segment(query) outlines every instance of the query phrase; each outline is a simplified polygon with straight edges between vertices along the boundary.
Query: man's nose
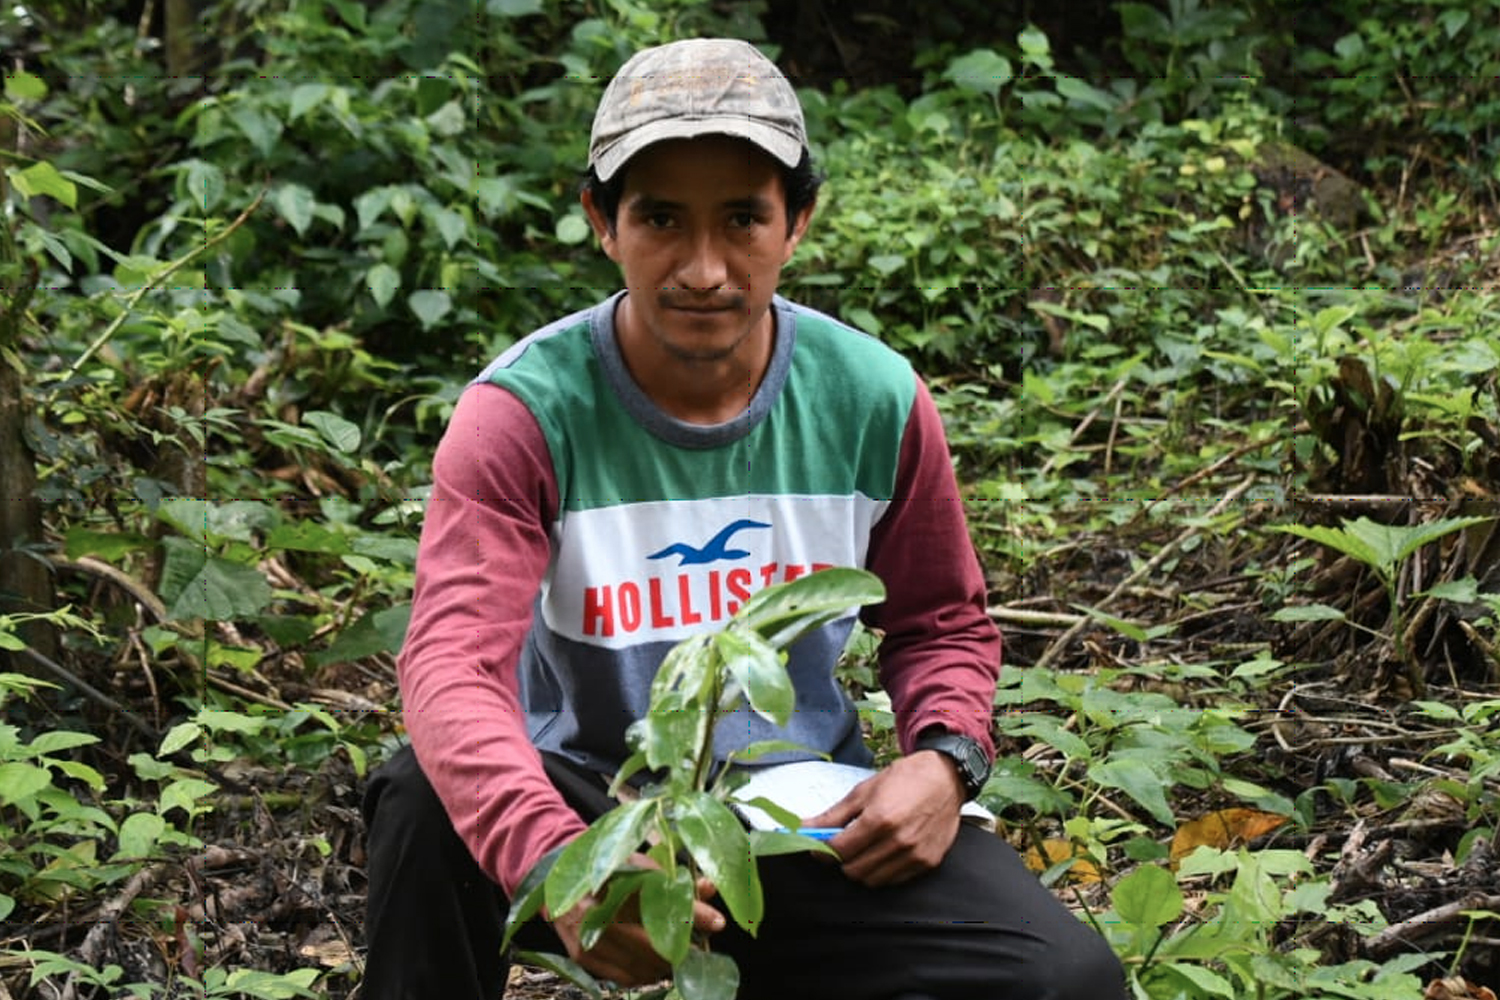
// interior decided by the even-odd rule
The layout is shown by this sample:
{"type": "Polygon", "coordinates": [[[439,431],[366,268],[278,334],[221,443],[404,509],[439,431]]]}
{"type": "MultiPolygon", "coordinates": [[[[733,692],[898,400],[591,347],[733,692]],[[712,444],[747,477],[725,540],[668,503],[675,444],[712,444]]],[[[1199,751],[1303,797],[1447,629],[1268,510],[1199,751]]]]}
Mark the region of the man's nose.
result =
{"type": "Polygon", "coordinates": [[[717,289],[727,284],[729,272],[726,252],[712,232],[703,232],[696,235],[688,246],[686,255],[679,269],[678,280],[685,289],[696,291],[708,291],[717,289]]]}

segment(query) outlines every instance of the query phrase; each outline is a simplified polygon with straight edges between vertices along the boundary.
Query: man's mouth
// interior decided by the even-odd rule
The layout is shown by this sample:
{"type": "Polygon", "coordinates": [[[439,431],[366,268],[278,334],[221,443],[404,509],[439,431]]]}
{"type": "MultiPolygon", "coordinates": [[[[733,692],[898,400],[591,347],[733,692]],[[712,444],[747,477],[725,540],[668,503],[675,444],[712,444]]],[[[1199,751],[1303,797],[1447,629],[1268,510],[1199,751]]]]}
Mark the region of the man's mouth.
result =
{"type": "Polygon", "coordinates": [[[670,310],[700,314],[713,314],[727,312],[742,311],[744,307],[743,300],[736,300],[701,302],[663,300],[662,305],[670,310]]]}

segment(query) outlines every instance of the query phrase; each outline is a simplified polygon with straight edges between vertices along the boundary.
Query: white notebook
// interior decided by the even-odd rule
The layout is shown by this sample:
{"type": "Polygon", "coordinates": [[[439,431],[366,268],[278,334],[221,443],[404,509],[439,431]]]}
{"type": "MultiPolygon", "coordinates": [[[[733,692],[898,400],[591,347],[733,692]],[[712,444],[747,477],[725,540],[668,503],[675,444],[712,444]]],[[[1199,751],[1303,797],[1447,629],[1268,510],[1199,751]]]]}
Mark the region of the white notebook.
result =
{"type": "MultiPolygon", "coordinates": [[[[772,765],[742,767],[743,771],[751,775],[750,780],[734,792],[736,799],[747,800],[764,797],[802,818],[817,815],[841,800],[856,786],[877,773],[874,769],[839,763],[811,760],[772,765]]],[[[772,830],[780,828],[781,824],[763,810],[737,803],[735,809],[753,829],[772,830]]],[[[991,831],[995,828],[995,815],[975,802],[966,802],[961,809],[962,819],[991,831]]]]}

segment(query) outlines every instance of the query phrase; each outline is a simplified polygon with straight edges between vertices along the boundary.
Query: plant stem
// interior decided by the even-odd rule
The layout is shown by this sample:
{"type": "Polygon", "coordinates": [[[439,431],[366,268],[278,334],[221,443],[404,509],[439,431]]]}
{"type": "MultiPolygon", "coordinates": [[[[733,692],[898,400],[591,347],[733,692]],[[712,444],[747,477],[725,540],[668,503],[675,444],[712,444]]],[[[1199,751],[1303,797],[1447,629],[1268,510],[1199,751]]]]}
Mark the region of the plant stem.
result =
{"type": "Polygon", "coordinates": [[[76,377],[84,366],[109,342],[133,311],[135,307],[145,295],[159,287],[167,278],[223,241],[245,223],[264,201],[268,189],[263,188],[249,206],[223,230],[182,256],[171,262],[152,276],[126,298],[124,308],[88,347],[69,369],[66,376],[59,384],[66,384],[76,377]]]}

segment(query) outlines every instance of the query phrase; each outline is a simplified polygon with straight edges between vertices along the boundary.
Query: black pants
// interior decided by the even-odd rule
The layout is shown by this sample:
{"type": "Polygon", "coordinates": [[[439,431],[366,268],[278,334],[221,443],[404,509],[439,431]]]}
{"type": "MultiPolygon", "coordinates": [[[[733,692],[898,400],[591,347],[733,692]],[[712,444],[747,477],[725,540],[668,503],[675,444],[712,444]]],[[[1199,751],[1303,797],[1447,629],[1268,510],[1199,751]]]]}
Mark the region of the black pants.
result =
{"type": "MultiPolygon", "coordinates": [[[[844,877],[838,868],[796,855],[766,858],[760,864],[767,907],[758,937],[752,939],[733,924],[713,938],[713,947],[734,957],[743,976],[739,1000],[918,1000],[1125,1000],[1122,970],[1105,942],[1050,895],[1009,846],[993,835],[965,824],[944,863],[934,871],[902,885],[870,890],[844,877]]],[[[368,954],[362,1000],[499,1000],[509,967],[499,948],[508,901],[463,846],[408,746],[373,775],[363,802],[368,835],[368,954]]],[[[549,777],[584,819],[593,819],[612,806],[602,779],[556,756],[543,754],[549,777]]],[[[522,931],[525,947],[562,953],[562,946],[546,925],[538,922],[522,931]]]]}

